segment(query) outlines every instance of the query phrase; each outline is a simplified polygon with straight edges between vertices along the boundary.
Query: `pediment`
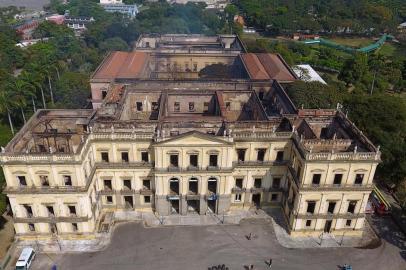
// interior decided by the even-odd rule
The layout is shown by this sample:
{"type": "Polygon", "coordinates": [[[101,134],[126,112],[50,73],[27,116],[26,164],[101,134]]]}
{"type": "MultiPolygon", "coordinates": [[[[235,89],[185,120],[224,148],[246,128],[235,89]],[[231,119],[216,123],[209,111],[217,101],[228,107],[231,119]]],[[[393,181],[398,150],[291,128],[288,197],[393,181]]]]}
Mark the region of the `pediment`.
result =
{"type": "Polygon", "coordinates": [[[218,138],[216,136],[202,133],[200,132],[192,131],[194,132],[190,132],[182,134],[165,141],[158,142],[157,145],[164,146],[166,146],[190,145],[190,146],[194,145],[198,146],[199,145],[212,145],[214,146],[219,145],[217,146],[224,145],[230,145],[231,143],[218,138]]]}

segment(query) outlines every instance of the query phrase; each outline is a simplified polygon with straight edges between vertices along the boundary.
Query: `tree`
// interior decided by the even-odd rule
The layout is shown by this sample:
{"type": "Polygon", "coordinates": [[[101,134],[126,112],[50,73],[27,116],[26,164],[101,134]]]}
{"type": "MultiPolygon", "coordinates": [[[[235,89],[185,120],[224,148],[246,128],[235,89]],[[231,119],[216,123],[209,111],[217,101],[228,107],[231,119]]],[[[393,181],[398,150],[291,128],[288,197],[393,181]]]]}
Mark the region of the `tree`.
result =
{"type": "Polygon", "coordinates": [[[362,95],[349,96],[345,99],[344,108],[349,111],[349,116],[361,130],[365,131],[368,137],[376,144],[381,145],[383,163],[378,167],[377,174],[380,178],[395,183],[399,183],[406,180],[406,103],[397,97],[384,94],[377,94],[372,96],[362,95]]]}
{"type": "Polygon", "coordinates": [[[84,108],[87,104],[87,100],[90,95],[90,88],[88,80],[89,77],[88,74],[83,74],[75,72],[66,72],[62,74],[61,79],[56,82],[55,86],[56,92],[55,90],[56,97],[55,101],[56,107],[67,108],[84,108]]]}

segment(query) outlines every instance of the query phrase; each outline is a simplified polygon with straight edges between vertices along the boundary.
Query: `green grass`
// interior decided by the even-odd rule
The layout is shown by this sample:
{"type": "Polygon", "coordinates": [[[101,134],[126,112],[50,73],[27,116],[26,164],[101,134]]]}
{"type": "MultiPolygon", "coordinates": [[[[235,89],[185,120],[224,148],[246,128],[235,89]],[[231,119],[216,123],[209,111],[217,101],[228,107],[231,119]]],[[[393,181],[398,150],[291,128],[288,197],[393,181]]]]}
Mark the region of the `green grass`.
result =
{"type": "Polygon", "coordinates": [[[349,38],[336,37],[334,38],[328,39],[339,44],[357,48],[366,46],[370,44],[375,42],[374,40],[366,38],[349,38]]]}

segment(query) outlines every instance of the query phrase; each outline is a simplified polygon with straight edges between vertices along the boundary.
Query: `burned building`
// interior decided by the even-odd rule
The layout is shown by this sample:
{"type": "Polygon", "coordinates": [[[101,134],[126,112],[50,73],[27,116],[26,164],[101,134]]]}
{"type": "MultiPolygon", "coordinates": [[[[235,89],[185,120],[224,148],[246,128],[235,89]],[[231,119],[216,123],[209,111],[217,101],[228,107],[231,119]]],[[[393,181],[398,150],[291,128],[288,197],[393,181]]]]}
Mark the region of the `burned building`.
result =
{"type": "Polygon", "coordinates": [[[93,110],[39,110],[2,151],[1,160],[7,183],[6,191],[14,214],[15,230],[20,237],[26,237],[57,234],[61,237],[83,237],[97,232],[106,214],[118,211],[149,212],[162,216],[173,215],[197,215],[224,214],[253,208],[282,207],[291,235],[318,234],[323,231],[339,234],[360,234],[363,228],[367,199],[373,187],[372,183],[376,167],[380,161],[380,152],[340,110],[305,110],[296,108],[282,86],[298,79],[279,54],[246,54],[243,44],[234,36],[163,35],[165,36],[141,36],[132,52],[111,52],[91,77],[93,110]]]}

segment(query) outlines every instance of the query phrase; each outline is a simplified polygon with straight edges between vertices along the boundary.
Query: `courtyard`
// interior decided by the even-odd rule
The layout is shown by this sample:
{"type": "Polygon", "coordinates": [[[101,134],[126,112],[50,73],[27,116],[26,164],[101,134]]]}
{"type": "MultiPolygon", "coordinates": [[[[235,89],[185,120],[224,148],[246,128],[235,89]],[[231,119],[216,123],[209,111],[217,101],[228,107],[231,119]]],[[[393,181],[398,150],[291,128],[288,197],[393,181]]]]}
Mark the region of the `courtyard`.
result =
{"type": "Polygon", "coordinates": [[[231,269],[247,269],[248,265],[254,265],[254,269],[269,269],[265,261],[273,259],[272,269],[317,269],[322,270],[337,269],[345,263],[353,265],[353,269],[361,270],[374,269],[401,270],[406,269],[406,256],[405,239],[390,218],[372,218],[370,221],[378,231],[382,238],[382,244],[375,248],[325,248],[291,249],[281,246],[277,240],[270,220],[262,219],[245,219],[238,225],[186,226],[167,226],[155,228],[145,228],[140,222],[124,223],[115,226],[110,245],[102,251],[90,253],[44,254],[38,254],[32,269],[51,269],[52,265],[56,263],[58,269],[76,269],[85,270],[108,269],[205,269],[212,266],[224,264],[231,269]],[[252,237],[249,241],[246,236],[251,233],[252,237]]]}

